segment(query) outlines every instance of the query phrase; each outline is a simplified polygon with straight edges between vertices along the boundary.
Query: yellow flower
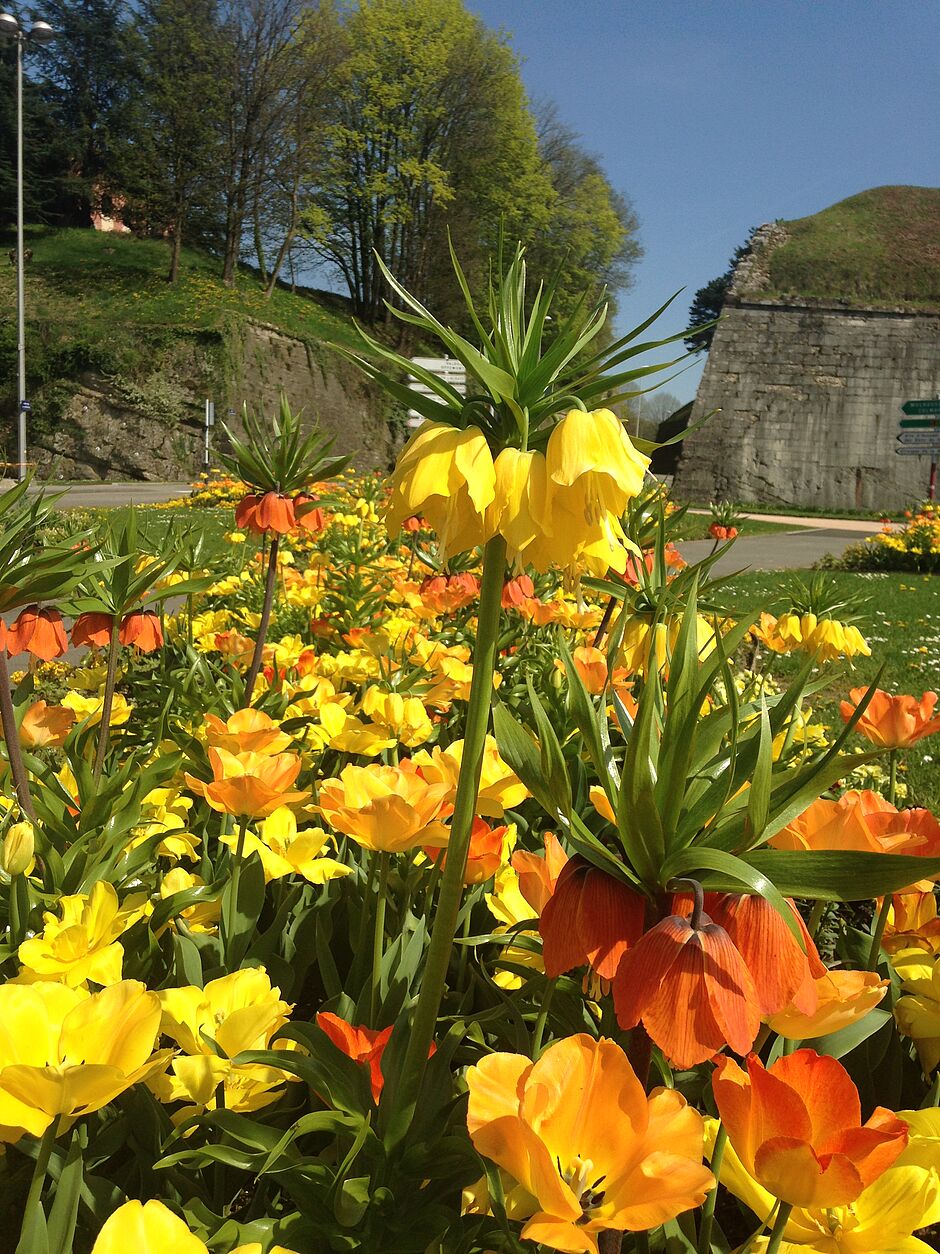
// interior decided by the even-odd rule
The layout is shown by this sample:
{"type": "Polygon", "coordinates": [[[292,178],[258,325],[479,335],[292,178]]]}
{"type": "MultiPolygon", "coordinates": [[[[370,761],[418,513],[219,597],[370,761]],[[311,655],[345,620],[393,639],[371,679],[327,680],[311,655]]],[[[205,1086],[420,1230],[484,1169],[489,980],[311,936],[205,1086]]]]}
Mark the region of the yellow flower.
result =
{"type": "Polygon", "coordinates": [[[178,788],[165,787],[152,790],[143,798],[142,807],[144,822],[135,829],[135,835],[128,848],[134,848],[155,835],[164,832],[164,838],[154,847],[154,855],[176,860],[184,858],[194,862],[198,856],[198,847],[201,842],[201,837],[186,830],[190,811],[193,805],[192,799],[181,794],[178,788]]]}
{"type": "Polygon", "coordinates": [[[426,422],[416,431],[398,457],[392,481],[392,492],[386,513],[386,524],[392,536],[397,533],[406,519],[414,515],[423,515],[438,534],[442,556],[446,557],[485,543],[493,533],[486,512],[494,499],[496,475],[493,460],[485,436],[475,425],[462,430],[443,423],[426,422]]]}
{"type": "Polygon", "coordinates": [[[3,837],[2,848],[0,848],[0,868],[9,878],[21,874],[30,874],[35,864],[34,852],[35,842],[35,834],[32,824],[26,820],[12,825],[3,837]]]}
{"type": "Polygon", "coordinates": [[[348,835],[365,848],[399,853],[421,846],[444,847],[450,834],[440,819],[450,812],[450,786],[444,782],[430,782],[418,771],[414,761],[406,759],[398,768],[373,764],[361,767],[347,764],[339,778],[326,779],[319,787],[318,809],[334,829],[348,835]]]}
{"type": "MultiPolygon", "coordinates": [[[[495,461],[495,496],[488,515],[492,529],[500,532],[506,538],[510,560],[519,559],[520,564],[530,562],[533,556],[543,558],[536,545],[535,555],[528,552],[544,534],[547,526],[546,507],[548,480],[545,456],[541,453],[506,447],[499,453],[495,461]]],[[[547,569],[546,565],[540,565],[538,569],[547,569]]]]}
{"type": "MultiPolygon", "coordinates": [[[[247,831],[244,838],[244,857],[257,852],[261,860],[266,883],[290,874],[298,874],[312,883],[321,885],[330,880],[351,874],[352,868],[321,854],[332,838],[320,827],[298,831],[296,816],[288,807],[280,807],[261,822],[259,836],[247,831]]],[[[233,850],[237,844],[237,836],[231,834],[220,838],[233,850]]]]}
{"type": "Polygon", "coordinates": [[[366,724],[347,712],[341,700],[322,703],[319,712],[319,725],[311,728],[313,741],[344,753],[374,758],[385,749],[390,748],[396,743],[395,737],[389,735],[386,728],[374,723],[366,724]]]}
{"type": "MultiPolygon", "coordinates": [[[[179,915],[188,930],[194,934],[212,934],[216,932],[221,913],[221,902],[219,898],[202,900],[184,908],[179,915]]],[[[177,893],[191,889],[205,887],[205,881],[180,867],[175,867],[162,878],[160,885],[160,894],[164,899],[177,893]]]]}
{"type": "Polygon", "coordinates": [[[414,747],[427,741],[433,733],[433,726],[421,699],[415,696],[404,696],[397,692],[388,692],[371,685],[366,691],[362,700],[362,712],[396,739],[400,743],[408,747],[414,747]]]}
{"type": "MultiPolygon", "coordinates": [[[[538,932],[519,929],[519,924],[534,918],[536,911],[522,895],[518,873],[510,866],[502,866],[494,877],[493,892],[485,894],[485,901],[491,913],[498,921],[493,934],[504,935],[512,931],[512,939],[501,950],[496,963],[528,968],[536,972],[544,971],[538,932]],[[529,941],[530,945],[518,944],[520,938],[529,941]]],[[[502,968],[497,970],[493,978],[496,985],[507,990],[521,988],[524,978],[515,971],[502,968]]]]}
{"type": "Polygon", "coordinates": [[[154,1078],[149,1087],[162,1102],[187,1101],[193,1103],[173,1116],[177,1123],[199,1109],[215,1108],[219,1084],[224,1085],[224,1104],[227,1109],[246,1111],[256,1110],[275,1101],[288,1076],[280,1069],[256,1064],[237,1065],[229,1061],[242,1051],[271,1049],[272,1036],[285,1024],[292,1007],[280,999],[279,989],[273,988],[263,967],[244,969],[209,982],[204,989],[193,986],[163,990],[158,995],[162,1012],[161,1031],[177,1042],[183,1052],[172,1060],[171,1073],[154,1078]]]}
{"type": "Polygon", "coordinates": [[[109,883],[100,881],[94,884],[90,895],[73,895],[60,898],[61,919],[51,912],[44,913],[44,928],[42,933],[23,942],[19,947],[18,956],[26,971],[39,979],[59,981],[75,988],[89,980],[102,985],[116,984],[122,979],[123,949],[117,939],[126,929],[126,917],[121,914],[116,889],[109,883]]]}
{"type": "Polygon", "coordinates": [[[830,1034],[862,1018],[878,1005],[884,997],[889,981],[880,979],[875,972],[834,969],[814,981],[818,1000],[816,1011],[811,1015],[804,1014],[791,1004],[766,1019],[773,1031],[790,1040],[808,1040],[830,1034]]]}
{"type": "Polygon", "coordinates": [[[531,1196],[521,1237],[570,1254],[597,1254],[599,1232],[642,1231],[659,1225],[700,1204],[715,1182],[703,1161],[703,1121],[675,1089],[658,1089],[646,1095],[622,1049],[612,1041],[580,1035],[554,1042],[534,1064],[527,1056],[505,1053],[490,1054],[466,1073],[469,1091],[468,1128],[477,1152],[496,1163],[531,1196]]]}
{"type": "Polygon", "coordinates": [[[147,1254],[209,1254],[206,1244],[192,1233],[186,1223],[159,1201],[152,1198],[145,1203],[135,1200],[125,1203],[110,1215],[101,1229],[90,1254],[92,1254],[147,1254]]]}
{"type": "MultiPolygon", "coordinates": [[[[485,817],[502,817],[505,809],[517,806],[529,795],[528,791],[501,757],[495,739],[487,734],[485,740],[484,751],[476,813],[485,817]]],[[[462,758],[464,742],[460,740],[451,743],[446,749],[434,748],[431,753],[421,749],[411,760],[429,782],[446,783],[450,790],[448,797],[452,800],[455,795],[462,758]]]]}
{"type": "MultiPolygon", "coordinates": [[[[61,705],[73,711],[77,721],[91,728],[100,724],[103,707],[103,696],[82,696],[78,692],[69,690],[63,698],[61,705]]],[[[121,693],[115,692],[108,726],[120,726],[126,724],[130,717],[132,707],[121,693]]]]}
{"type": "Polygon", "coordinates": [[[159,999],[139,982],[123,981],[92,995],[57,983],[20,984],[10,982],[0,987],[0,1140],[14,1142],[25,1132],[38,1137],[61,1115],[70,1120],[100,1109],[132,1085],[149,1077],[166,1065],[171,1051],[153,1052],[160,1024],[159,999]]]}
{"type": "Polygon", "coordinates": [[[891,962],[901,979],[904,995],[899,998],[893,1009],[900,1031],[914,1041],[924,1073],[929,1076],[940,1064],[940,962],[935,955],[918,948],[899,951],[892,956],[891,962]]]}

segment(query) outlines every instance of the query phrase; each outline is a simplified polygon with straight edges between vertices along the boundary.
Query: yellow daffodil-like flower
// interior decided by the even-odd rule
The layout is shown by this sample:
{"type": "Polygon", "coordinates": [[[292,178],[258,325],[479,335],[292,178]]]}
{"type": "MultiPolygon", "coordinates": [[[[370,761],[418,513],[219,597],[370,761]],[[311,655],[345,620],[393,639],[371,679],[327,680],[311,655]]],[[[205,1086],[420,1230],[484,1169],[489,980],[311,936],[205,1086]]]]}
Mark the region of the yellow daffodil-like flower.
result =
{"type": "MultiPolygon", "coordinates": [[[[103,706],[103,696],[97,695],[82,696],[79,692],[69,690],[62,699],[61,705],[73,711],[78,723],[84,723],[89,727],[100,725],[103,706]]],[[[132,707],[121,693],[114,693],[109,726],[121,726],[127,723],[131,714],[132,707]]]]}
{"type": "Polygon", "coordinates": [[[386,524],[391,535],[397,534],[406,519],[416,514],[424,516],[437,533],[442,556],[447,557],[485,543],[493,533],[486,512],[494,499],[496,476],[492,456],[485,437],[478,427],[457,428],[443,423],[426,422],[416,431],[398,457],[392,481],[392,492],[386,513],[386,524]]]}
{"type": "Polygon", "coordinates": [[[251,752],[270,755],[279,754],[290,748],[293,740],[279,728],[269,715],[252,707],[237,711],[225,721],[210,713],[205,716],[206,739],[209,746],[235,753],[251,752]]]}
{"type": "Polygon", "coordinates": [[[824,662],[840,656],[851,658],[857,655],[870,656],[871,652],[867,643],[857,628],[828,617],[820,618],[813,612],[798,613],[792,610],[776,619],[771,635],[777,643],[770,646],[779,652],[791,652],[798,649],[817,656],[824,662]]]}
{"type": "Polygon", "coordinates": [[[414,747],[427,741],[433,733],[433,726],[421,699],[415,696],[405,696],[397,692],[388,692],[371,685],[366,691],[362,700],[362,712],[395,738],[397,742],[408,747],[414,747]]]}
{"type": "MultiPolygon", "coordinates": [[[[179,916],[187,930],[195,934],[214,934],[217,930],[221,912],[221,900],[206,898],[181,909],[179,916]]],[[[205,887],[205,881],[180,867],[175,867],[164,876],[160,883],[160,895],[164,899],[177,893],[192,889],[205,887]]]]}
{"type": "Polygon", "coordinates": [[[241,817],[265,817],[279,806],[300,802],[310,794],[305,791],[289,791],[302,766],[300,757],[290,753],[244,752],[236,754],[223,749],[209,748],[208,755],[214,778],[208,783],[185,773],[186,784],[204,798],[213,810],[241,817]]]}
{"type": "MultiPolygon", "coordinates": [[[[549,524],[546,508],[548,489],[548,476],[545,456],[539,452],[507,448],[499,453],[495,461],[495,496],[488,515],[493,531],[498,530],[506,540],[509,559],[524,564],[545,562],[545,546],[535,543],[542,539],[549,524]]],[[[548,569],[540,564],[538,569],[548,569]]]]}
{"type": "Polygon", "coordinates": [[[179,788],[168,788],[153,789],[142,800],[142,815],[144,822],[135,829],[135,835],[128,848],[135,848],[154,836],[162,833],[163,837],[154,848],[154,855],[178,860],[184,858],[190,861],[197,860],[201,836],[186,830],[193,803],[192,799],[181,794],[179,788]]]}
{"type": "Polygon", "coordinates": [[[367,725],[346,710],[344,700],[323,703],[319,711],[319,726],[310,727],[311,740],[321,746],[327,746],[340,752],[368,757],[376,757],[385,749],[393,747],[396,741],[386,728],[374,722],[367,725]]]}
{"type": "Polygon", "coordinates": [[[554,1042],[535,1063],[522,1054],[494,1053],[466,1072],[469,1091],[468,1126],[474,1147],[521,1185],[531,1197],[522,1237],[571,1254],[598,1254],[598,1234],[605,1231],[642,1231],[659,1225],[700,1204],[715,1182],[703,1161],[703,1120],[675,1089],[656,1089],[647,1097],[622,1049],[613,1042],[580,1035],[554,1042]]]}
{"type": "MultiPolygon", "coordinates": [[[[912,1127],[911,1141],[895,1164],[864,1189],[852,1204],[828,1208],[793,1208],[785,1229],[780,1254],[926,1254],[933,1248],[911,1235],[916,1230],[940,1220],[940,1181],[936,1168],[936,1146],[929,1147],[934,1156],[931,1166],[914,1163],[925,1156],[912,1127]]],[[[731,1144],[726,1144],[721,1166],[719,1180],[762,1221],[770,1219],[778,1199],[761,1187],[747,1172],[731,1144]]],[[[766,1251],[768,1238],[760,1237],[747,1248],[757,1254],[766,1251]]],[[[709,1150],[714,1140],[717,1121],[708,1119],[706,1134],[709,1150]]],[[[906,1120],[926,1112],[900,1112],[898,1117],[906,1120]]]]}
{"type": "Polygon", "coordinates": [[[25,1132],[38,1138],[60,1116],[59,1132],[64,1130],[69,1121],[104,1107],[122,1092],[166,1066],[171,1051],[153,1052],[160,1025],[159,997],[136,981],[122,981],[92,995],[57,983],[17,984],[0,985],[0,1141],[15,1142],[25,1132]]]}
{"type": "MultiPolygon", "coordinates": [[[[677,618],[654,624],[652,619],[641,615],[633,615],[626,622],[617,663],[632,674],[647,675],[653,665],[661,673],[667,669],[669,659],[679,634],[681,623],[677,618]]],[[[699,657],[704,659],[715,649],[715,631],[713,625],[701,615],[696,618],[696,634],[699,657]]]]}
{"type": "Polygon", "coordinates": [[[502,949],[496,961],[497,969],[493,979],[498,987],[508,990],[520,988],[524,982],[521,974],[509,968],[524,967],[536,972],[544,972],[540,940],[537,931],[520,929],[519,925],[535,917],[536,911],[522,894],[518,873],[510,866],[502,866],[495,874],[492,892],[485,894],[485,901],[491,913],[498,921],[492,932],[497,935],[506,935],[511,932],[512,937],[502,949]]]}
{"type": "MultiPolygon", "coordinates": [[[[330,880],[349,875],[353,869],[328,856],[322,856],[323,849],[331,844],[331,837],[320,827],[298,830],[296,817],[288,807],[280,807],[261,822],[258,835],[247,831],[244,838],[244,857],[256,852],[260,856],[266,883],[290,874],[298,874],[311,883],[321,885],[330,880]]],[[[237,845],[237,837],[232,834],[221,838],[233,851],[237,845]]]]}
{"type": "Polygon", "coordinates": [[[76,988],[89,980],[102,985],[114,984],[121,981],[124,951],[117,939],[126,929],[128,919],[121,912],[116,891],[110,883],[98,881],[89,895],[63,896],[58,902],[61,918],[50,912],[45,913],[43,932],[23,942],[19,947],[18,956],[28,974],[41,980],[55,980],[76,988]]]}
{"type": "MultiPolygon", "coordinates": [[[[484,817],[502,818],[505,809],[517,806],[529,795],[525,786],[501,757],[495,739],[488,735],[485,743],[476,813],[484,817]]],[[[450,791],[449,800],[455,796],[462,757],[464,741],[453,741],[446,749],[434,748],[430,753],[423,749],[413,756],[412,760],[427,780],[436,783],[446,783],[450,791]]]]}
{"type": "Polygon", "coordinates": [[[156,1077],[149,1085],[159,1100],[167,1103],[180,1101],[192,1103],[174,1115],[176,1123],[201,1109],[216,1107],[218,1085],[224,1084],[224,1107],[240,1111],[256,1110],[275,1101],[289,1076],[279,1069],[258,1064],[237,1065],[230,1060],[243,1051],[272,1049],[272,1037],[286,1023],[292,1007],[280,999],[279,989],[272,987],[264,967],[243,969],[207,983],[204,989],[193,986],[163,990],[158,994],[162,1012],[161,1031],[178,1043],[183,1053],[174,1056],[170,1073],[156,1077]]]}
{"type": "Polygon", "coordinates": [[[450,813],[450,787],[444,782],[429,782],[411,760],[406,759],[397,767],[372,764],[362,767],[347,765],[338,779],[327,779],[320,785],[318,809],[334,830],[345,833],[365,848],[398,853],[420,846],[444,847],[450,834],[441,820],[450,813]]]}
{"type": "Polygon", "coordinates": [[[9,878],[22,874],[30,875],[35,865],[35,832],[32,824],[26,820],[12,825],[5,833],[0,848],[0,871],[9,878]]]}

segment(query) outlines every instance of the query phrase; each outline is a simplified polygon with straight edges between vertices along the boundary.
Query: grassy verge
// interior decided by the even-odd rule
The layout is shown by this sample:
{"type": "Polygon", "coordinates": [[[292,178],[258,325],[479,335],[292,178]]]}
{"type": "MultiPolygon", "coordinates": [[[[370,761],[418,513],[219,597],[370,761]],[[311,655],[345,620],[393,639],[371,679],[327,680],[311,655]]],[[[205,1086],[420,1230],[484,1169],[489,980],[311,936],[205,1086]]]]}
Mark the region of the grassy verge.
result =
{"type": "MultiPolygon", "coordinates": [[[[918,697],[925,691],[937,689],[940,676],[940,577],[905,574],[836,573],[834,577],[840,594],[857,593],[870,598],[859,626],[871,646],[872,658],[856,658],[851,665],[846,663],[839,674],[814,699],[814,712],[833,729],[842,729],[838,706],[850,688],[871,684],[883,664],[884,670],[878,685],[892,694],[911,693],[918,697]]],[[[901,776],[910,789],[905,804],[923,806],[940,813],[940,733],[925,739],[905,753],[901,776]]],[[[737,613],[775,601],[774,610],[785,610],[788,604],[783,575],[771,572],[740,575],[729,586],[733,605],[737,613]]],[[[798,661],[783,656],[774,660],[774,674],[784,678],[795,671],[798,661]]],[[[855,748],[863,747],[862,737],[852,737],[855,748]]]]}
{"type": "MultiPolygon", "coordinates": [[[[712,520],[709,515],[699,515],[689,513],[682,519],[680,540],[706,540],[712,538],[708,530],[712,520]]],[[[806,530],[806,528],[787,523],[779,523],[747,519],[740,524],[739,533],[741,537],[773,532],[788,533],[806,530]]]]}

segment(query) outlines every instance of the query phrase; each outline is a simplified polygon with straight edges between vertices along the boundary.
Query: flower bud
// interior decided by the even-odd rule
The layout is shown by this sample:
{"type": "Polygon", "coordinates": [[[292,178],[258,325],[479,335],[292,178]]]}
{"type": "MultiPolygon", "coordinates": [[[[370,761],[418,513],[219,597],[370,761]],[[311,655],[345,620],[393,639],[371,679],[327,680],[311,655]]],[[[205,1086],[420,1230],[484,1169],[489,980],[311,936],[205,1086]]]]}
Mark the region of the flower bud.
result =
{"type": "Polygon", "coordinates": [[[12,825],[8,830],[0,847],[0,868],[11,877],[30,871],[34,863],[34,829],[30,822],[24,821],[12,825]]]}

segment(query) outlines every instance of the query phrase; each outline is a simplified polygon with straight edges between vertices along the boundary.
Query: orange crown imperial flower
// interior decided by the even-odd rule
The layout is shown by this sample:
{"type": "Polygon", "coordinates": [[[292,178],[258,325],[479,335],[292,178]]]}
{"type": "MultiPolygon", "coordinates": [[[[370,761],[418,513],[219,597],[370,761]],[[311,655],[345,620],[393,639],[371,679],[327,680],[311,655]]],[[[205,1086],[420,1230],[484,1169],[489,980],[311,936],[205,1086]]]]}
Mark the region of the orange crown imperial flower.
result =
{"type": "Polygon", "coordinates": [[[54,660],[67,652],[68,642],[60,612],[54,609],[42,608],[34,604],[23,609],[5,633],[7,651],[10,657],[26,652],[45,661],[54,660]]]}
{"type": "Polygon", "coordinates": [[[588,965],[601,979],[613,980],[624,954],[638,941],[643,931],[645,912],[645,899],[626,885],[576,855],[566,862],[558,877],[553,893],[541,912],[539,930],[543,940],[543,959],[547,976],[554,978],[577,966],[588,965]]]}
{"type": "Polygon", "coordinates": [[[127,614],[121,622],[119,630],[119,642],[126,646],[132,645],[142,652],[149,653],[161,647],[165,641],[159,615],[153,611],[141,610],[127,614]]]}
{"type": "Polygon", "coordinates": [[[700,1204],[715,1182],[702,1160],[703,1120],[676,1090],[656,1089],[647,1097],[621,1047],[609,1040],[596,1040],[583,1034],[556,1041],[535,1063],[521,1054],[492,1053],[466,1073],[469,1092],[468,1127],[475,1149],[518,1181],[525,1198],[513,1217],[526,1219],[521,1236],[551,1249],[597,1254],[599,1232],[646,1231],[700,1204]]]}
{"type": "MultiPolygon", "coordinates": [[[[938,698],[935,692],[925,692],[920,699],[905,694],[893,696],[878,688],[856,725],[855,730],[877,746],[890,749],[909,748],[925,737],[940,731],[940,715],[934,714],[938,698]]],[[[867,692],[865,688],[853,688],[849,694],[849,700],[841,702],[840,714],[847,723],[867,692]]]]}
{"type": "Polygon", "coordinates": [[[650,1037],[677,1066],[684,1069],[704,1061],[726,1045],[741,1055],[751,1048],[760,1027],[760,1000],[748,966],[726,932],[698,908],[690,920],[676,915],[667,917],[644,934],[622,957],[613,985],[616,1016],[621,1027],[628,1029],[642,1021],[650,1037]]]}
{"type": "Polygon", "coordinates": [[[107,647],[110,641],[113,620],[111,614],[91,611],[80,614],[73,624],[70,635],[73,647],[90,646],[107,647]]]}
{"type": "Polygon", "coordinates": [[[752,1178],[781,1200],[799,1207],[832,1207],[848,1204],[895,1162],[908,1142],[908,1127],[891,1112],[879,1106],[863,1126],[858,1091],[839,1061],[807,1049],[780,1058],[768,1069],[755,1054],[748,1055],[746,1072],[727,1056],[720,1058],[712,1081],[715,1100],[733,1148],[752,1178]]]}
{"type": "Polygon", "coordinates": [[[294,530],[297,523],[293,499],[273,491],[269,491],[261,495],[249,494],[240,501],[235,510],[235,523],[239,529],[251,531],[255,534],[269,533],[286,534],[294,530]]]}

